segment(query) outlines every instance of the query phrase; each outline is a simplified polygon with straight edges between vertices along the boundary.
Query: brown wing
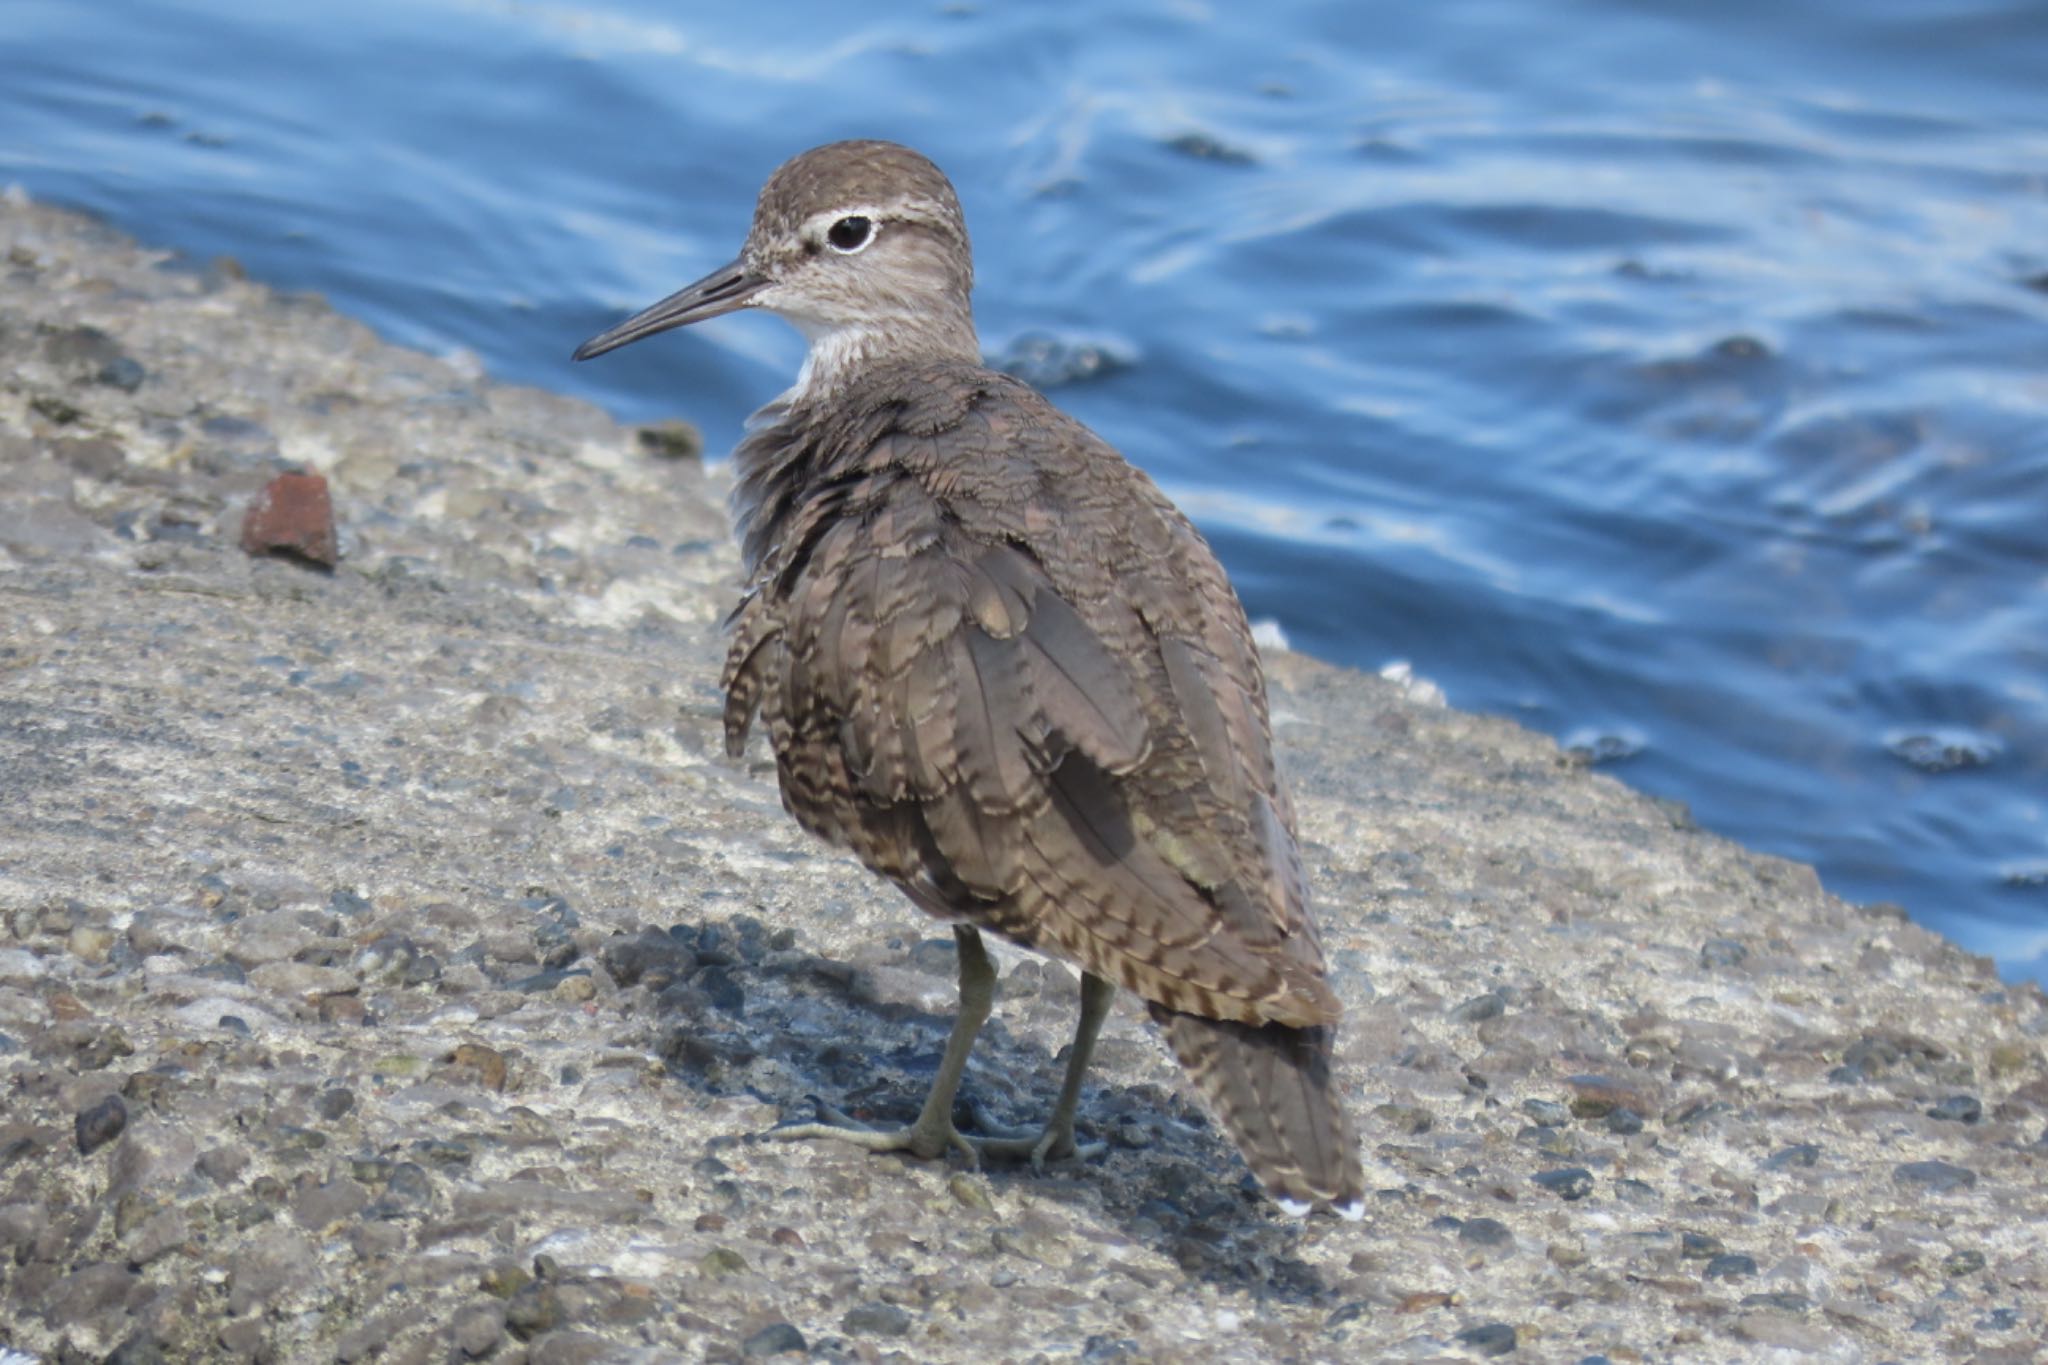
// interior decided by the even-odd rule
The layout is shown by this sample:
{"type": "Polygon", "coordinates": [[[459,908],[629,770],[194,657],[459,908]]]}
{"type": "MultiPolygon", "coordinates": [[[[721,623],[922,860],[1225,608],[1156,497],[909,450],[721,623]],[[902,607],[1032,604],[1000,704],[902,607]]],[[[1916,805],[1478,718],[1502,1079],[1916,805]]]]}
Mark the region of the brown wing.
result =
{"type": "Polygon", "coordinates": [[[763,547],[754,593],[739,611],[727,673],[729,742],[739,744],[757,705],[768,719],[787,806],[807,828],[850,849],[926,903],[1070,959],[1168,1009],[1252,1024],[1321,1025],[1337,1018],[1309,918],[1288,808],[1274,769],[1261,673],[1240,606],[1204,542],[1142,474],[1024,386],[961,366],[888,387],[937,395],[929,404],[880,403],[789,443],[810,496],[786,501],[773,528],[749,530],[763,547]]]}

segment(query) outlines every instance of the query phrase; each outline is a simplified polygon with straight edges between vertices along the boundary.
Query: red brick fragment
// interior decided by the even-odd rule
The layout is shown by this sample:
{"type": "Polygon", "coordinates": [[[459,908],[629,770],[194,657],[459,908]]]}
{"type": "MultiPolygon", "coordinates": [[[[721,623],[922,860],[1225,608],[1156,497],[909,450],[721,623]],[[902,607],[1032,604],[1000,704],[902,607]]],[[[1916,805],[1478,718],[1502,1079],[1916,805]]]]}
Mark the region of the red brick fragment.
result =
{"type": "Polygon", "coordinates": [[[286,473],[273,478],[251,502],[243,523],[241,545],[251,555],[278,554],[292,555],[324,567],[333,567],[338,559],[336,529],[327,481],[321,475],[310,473],[286,473]]]}

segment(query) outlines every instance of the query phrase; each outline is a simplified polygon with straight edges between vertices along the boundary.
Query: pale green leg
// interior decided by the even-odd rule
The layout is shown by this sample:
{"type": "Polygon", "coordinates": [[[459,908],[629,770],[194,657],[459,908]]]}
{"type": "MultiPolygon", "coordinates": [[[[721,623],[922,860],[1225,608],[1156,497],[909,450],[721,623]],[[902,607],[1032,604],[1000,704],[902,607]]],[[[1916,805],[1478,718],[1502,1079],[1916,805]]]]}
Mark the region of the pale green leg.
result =
{"type": "MultiPolygon", "coordinates": [[[[1060,1096],[1041,1134],[1009,1134],[972,1140],[982,1155],[1002,1159],[1029,1159],[1035,1168],[1042,1168],[1046,1161],[1073,1158],[1090,1159],[1103,1153],[1103,1144],[1077,1144],[1073,1131],[1084,1079],[1101,1029],[1114,998],[1115,985],[1100,977],[1084,972],[1080,991],[1080,1013],[1060,1096]]],[[[990,1127],[977,1111],[976,1119],[984,1127],[990,1127]]]]}
{"type": "Polygon", "coordinates": [[[768,1136],[787,1140],[829,1138],[847,1141],[876,1152],[905,1151],[921,1159],[934,1159],[950,1149],[961,1149],[973,1161],[977,1155],[973,1144],[956,1131],[950,1114],[975,1039],[993,1004],[996,973],[977,930],[967,925],[954,926],[958,951],[959,1009],[942,1061],[917,1120],[907,1128],[891,1131],[872,1130],[840,1112],[823,1105],[824,1121],[773,1129],[768,1136]]]}
{"type": "MultiPolygon", "coordinates": [[[[767,1136],[788,1140],[827,1138],[846,1141],[875,1152],[904,1151],[921,1159],[933,1159],[950,1149],[962,1150],[972,1161],[983,1155],[1001,1159],[1027,1159],[1040,1168],[1048,1159],[1091,1158],[1104,1151],[1102,1144],[1078,1144],[1074,1137],[1074,1122],[1087,1069],[1116,988],[1104,979],[1084,972],[1081,987],[1080,1014],[1060,1095],[1043,1130],[1037,1134],[1003,1133],[985,1138],[960,1135],[951,1120],[952,1110],[973,1044],[993,1005],[996,974],[977,929],[966,925],[954,926],[959,958],[959,1009],[941,1064],[916,1122],[897,1130],[873,1130],[830,1106],[820,1105],[823,1121],[775,1128],[767,1136]]],[[[977,1110],[977,1121],[991,1129],[977,1110]]]]}

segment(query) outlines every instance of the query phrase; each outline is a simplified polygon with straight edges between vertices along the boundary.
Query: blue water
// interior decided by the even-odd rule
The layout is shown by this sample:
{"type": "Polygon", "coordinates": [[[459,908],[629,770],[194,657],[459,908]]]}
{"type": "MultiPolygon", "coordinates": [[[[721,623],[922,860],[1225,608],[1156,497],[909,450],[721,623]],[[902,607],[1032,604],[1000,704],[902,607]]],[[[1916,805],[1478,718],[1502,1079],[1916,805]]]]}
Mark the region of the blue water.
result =
{"type": "Polygon", "coordinates": [[[1369,668],[1405,658],[1461,706],[1505,712],[1578,745],[1632,784],[1689,802],[1704,825],[1815,865],[1841,895],[1894,901],[2020,976],[2048,977],[2048,7],[2008,0],[1323,4],[682,5],[654,0],[360,0],[352,5],[9,0],[0,14],[0,177],[199,258],[231,253],[264,281],[320,291],[401,343],[474,352],[500,377],[584,393],[629,419],[687,415],[728,448],[748,410],[788,382],[800,343],[769,318],[736,318],[572,368],[572,344],[731,255],[763,175],[794,150],[842,135],[890,136],[922,147],[955,176],[977,237],[985,344],[1033,372],[1196,511],[1258,617],[1277,619],[1299,649],[1369,668]]]}

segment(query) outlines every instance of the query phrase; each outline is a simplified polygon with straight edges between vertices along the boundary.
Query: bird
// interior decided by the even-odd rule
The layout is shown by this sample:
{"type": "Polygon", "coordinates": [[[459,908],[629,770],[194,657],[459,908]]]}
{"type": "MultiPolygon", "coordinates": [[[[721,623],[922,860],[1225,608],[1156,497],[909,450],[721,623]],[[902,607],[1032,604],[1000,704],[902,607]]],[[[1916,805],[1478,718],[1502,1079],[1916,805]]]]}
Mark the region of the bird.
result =
{"type": "Polygon", "coordinates": [[[847,140],[811,148],[780,165],[764,184],[738,258],[580,345],[579,362],[665,331],[751,308],[791,322],[809,343],[796,384],[756,412],[734,453],[733,515],[746,586],[728,621],[723,732],[737,761],[758,718],[768,731],[783,805],[804,829],[853,855],[955,933],[960,1006],[919,1118],[900,1130],[873,1130],[820,1103],[820,1121],[770,1130],[778,1137],[846,1139],[874,1151],[1045,1161],[1099,1155],[1074,1134],[1083,1080],[1116,990],[1135,993],[1268,1196],[1289,1214],[1363,1214],[1359,1142],[1339,1097],[1331,1060],[1342,1007],[1327,978],[1287,790],[1275,761],[1263,668],[1241,603],[1204,537],[1142,471],[1032,387],[984,364],[970,304],[975,272],[965,218],[953,184],[928,157],[892,141],[847,140]],[[952,1114],[974,1040],[993,1004],[996,975],[983,932],[1080,968],[1080,1013],[1060,1092],[1040,1132],[961,1135],[952,1114]]]}

